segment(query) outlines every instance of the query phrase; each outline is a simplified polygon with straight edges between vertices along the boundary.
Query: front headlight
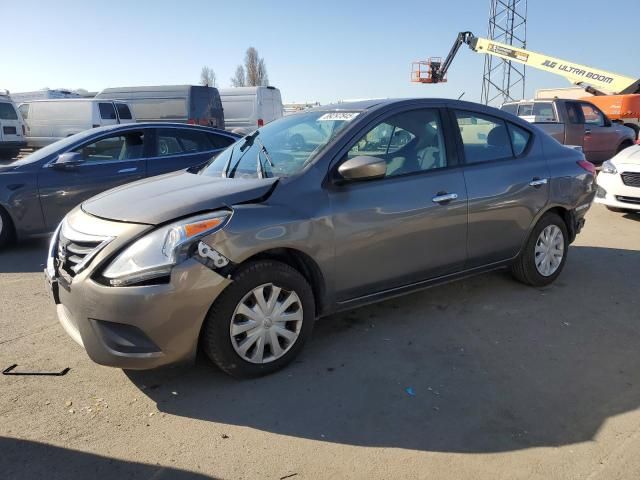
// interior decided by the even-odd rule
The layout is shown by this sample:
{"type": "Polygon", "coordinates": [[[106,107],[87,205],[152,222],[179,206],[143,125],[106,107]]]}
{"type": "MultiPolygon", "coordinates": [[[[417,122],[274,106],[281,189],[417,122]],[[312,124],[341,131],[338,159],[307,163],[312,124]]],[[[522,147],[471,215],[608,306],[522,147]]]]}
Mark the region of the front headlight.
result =
{"type": "Polygon", "coordinates": [[[187,258],[195,242],[204,236],[222,228],[230,217],[232,213],[225,211],[188,218],[160,228],[142,237],[129,246],[112,261],[102,274],[112,286],[124,286],[168,275],[173,267],[187,258]]]}
{"type": "Polygon", "coordinates": [[[618,173],[616,168],[612,162],[608,160],[602,163],[602,168],[601,173],[613,174],[617,174],[618,173]]]}

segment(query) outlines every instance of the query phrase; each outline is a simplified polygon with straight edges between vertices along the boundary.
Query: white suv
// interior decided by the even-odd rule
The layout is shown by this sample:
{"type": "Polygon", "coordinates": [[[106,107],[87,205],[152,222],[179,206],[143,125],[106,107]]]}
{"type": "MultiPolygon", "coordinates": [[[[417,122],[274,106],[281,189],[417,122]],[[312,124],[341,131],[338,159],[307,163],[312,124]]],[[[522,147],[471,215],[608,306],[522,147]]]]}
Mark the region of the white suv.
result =
{"type": "Polygon", "coordinates": [[[606,161],[602,164],[602,169],[597,178],[597,191],[595,201],[604,205],[611,211],[635,211],[640,212],[640,144],[623,150],[610,160],[606,161]]]}
{"type": "Polygon", "coordinates": [[[24,122],[20,113],[8,93],[0,93],[0,159],[9,159],[18,155],[20,149],[26,146],[24,122]]]}

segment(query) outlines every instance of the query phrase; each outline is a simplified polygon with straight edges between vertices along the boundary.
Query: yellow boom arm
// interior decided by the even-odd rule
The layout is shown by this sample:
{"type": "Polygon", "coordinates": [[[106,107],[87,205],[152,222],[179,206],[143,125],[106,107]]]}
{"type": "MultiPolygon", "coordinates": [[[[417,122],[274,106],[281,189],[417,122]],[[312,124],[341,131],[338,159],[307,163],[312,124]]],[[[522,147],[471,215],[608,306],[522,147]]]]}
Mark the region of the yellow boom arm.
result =
{"type": "Polygon", "coordinates": [[[604,92],[615,94],[637,93],[640,89],[640,80],[603,70],[590,67],[521,48],[480,37],[472,37],[469,42],[470,47],[473,51],[499,57],[503,59],[518,62],[530,67],[557,74],[564,77],[574,84],[586,87],[590,86],[599,93],[604,92]]]}

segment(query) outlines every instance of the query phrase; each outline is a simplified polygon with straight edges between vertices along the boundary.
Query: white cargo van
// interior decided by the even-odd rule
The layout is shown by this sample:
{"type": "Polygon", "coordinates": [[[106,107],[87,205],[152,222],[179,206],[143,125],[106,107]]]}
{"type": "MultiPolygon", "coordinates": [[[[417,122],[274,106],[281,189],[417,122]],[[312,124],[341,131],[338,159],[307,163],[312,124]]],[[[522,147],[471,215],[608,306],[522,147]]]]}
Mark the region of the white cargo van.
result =
{"type": "Polygon", "coordinates": [[[238,133],[246,134],[270,122],[283,116],[283,106],[279,89],[271,86],[262,86],[258,87],[239,87],[223,89],[219,89],[220,96],[222,101],[226,129],[238,133]]]}
{"type": "Polygon", "coordinates": [[[87,99],[55,99],[27,102],[20,104],[19,110],[26,124],[26,139],[29,146],[38,148],[88,129],[114,124],[136,122],[128,106],[125,102],[107,100],[87,99]]]}
{"type": "Polygon", "coordinates": [[[26,147],[25,136],[25,126],[20,114],[16,109],[15,105],[11,98],[8,93],[0,93],[0,159],[9,159],[18,155],[20,148],[26,147]]]}

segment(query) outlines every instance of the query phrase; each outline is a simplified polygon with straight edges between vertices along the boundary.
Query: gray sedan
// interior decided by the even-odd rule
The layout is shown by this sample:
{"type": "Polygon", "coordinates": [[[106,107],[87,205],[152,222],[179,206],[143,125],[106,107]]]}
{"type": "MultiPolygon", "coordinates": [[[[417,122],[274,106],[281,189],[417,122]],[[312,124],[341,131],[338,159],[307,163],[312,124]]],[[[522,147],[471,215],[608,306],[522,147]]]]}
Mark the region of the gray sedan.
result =
{"type": "Polygon", "coordinates": [[[0,163],[0,248],[14,238],[20,238],[46,235],[52,232],[65,214],[82,201],[100,192],[125,183],[151,176],[205,164],[215,155],[237,140],[239,135],[212,128],[170,123],[135,123],[96,128],[71,136],[50,145],[20,160],[10,163],[0,163]]]}
{"type": "Polygon", "coordinates": [[[46,273],[63,329],[98,363],[123,368],[149,368],[193,358],[199,345],[223,371],[240,377],[271,373],[289,363],[300,351],[318,317],[489,270],[508,267],[518,281],[537,287],[551,283],[559,276],[567,260],[568,247],[581,229],[594,196],[594,168],[580,152],[564,147],[530,123],[491,108],[462,101],[417,99],[356,102],[324,107],[279,119],[237,142],[202,169],[164,175],[113,189],[84,202],[65,217],[51,241],[46,273]]]}

